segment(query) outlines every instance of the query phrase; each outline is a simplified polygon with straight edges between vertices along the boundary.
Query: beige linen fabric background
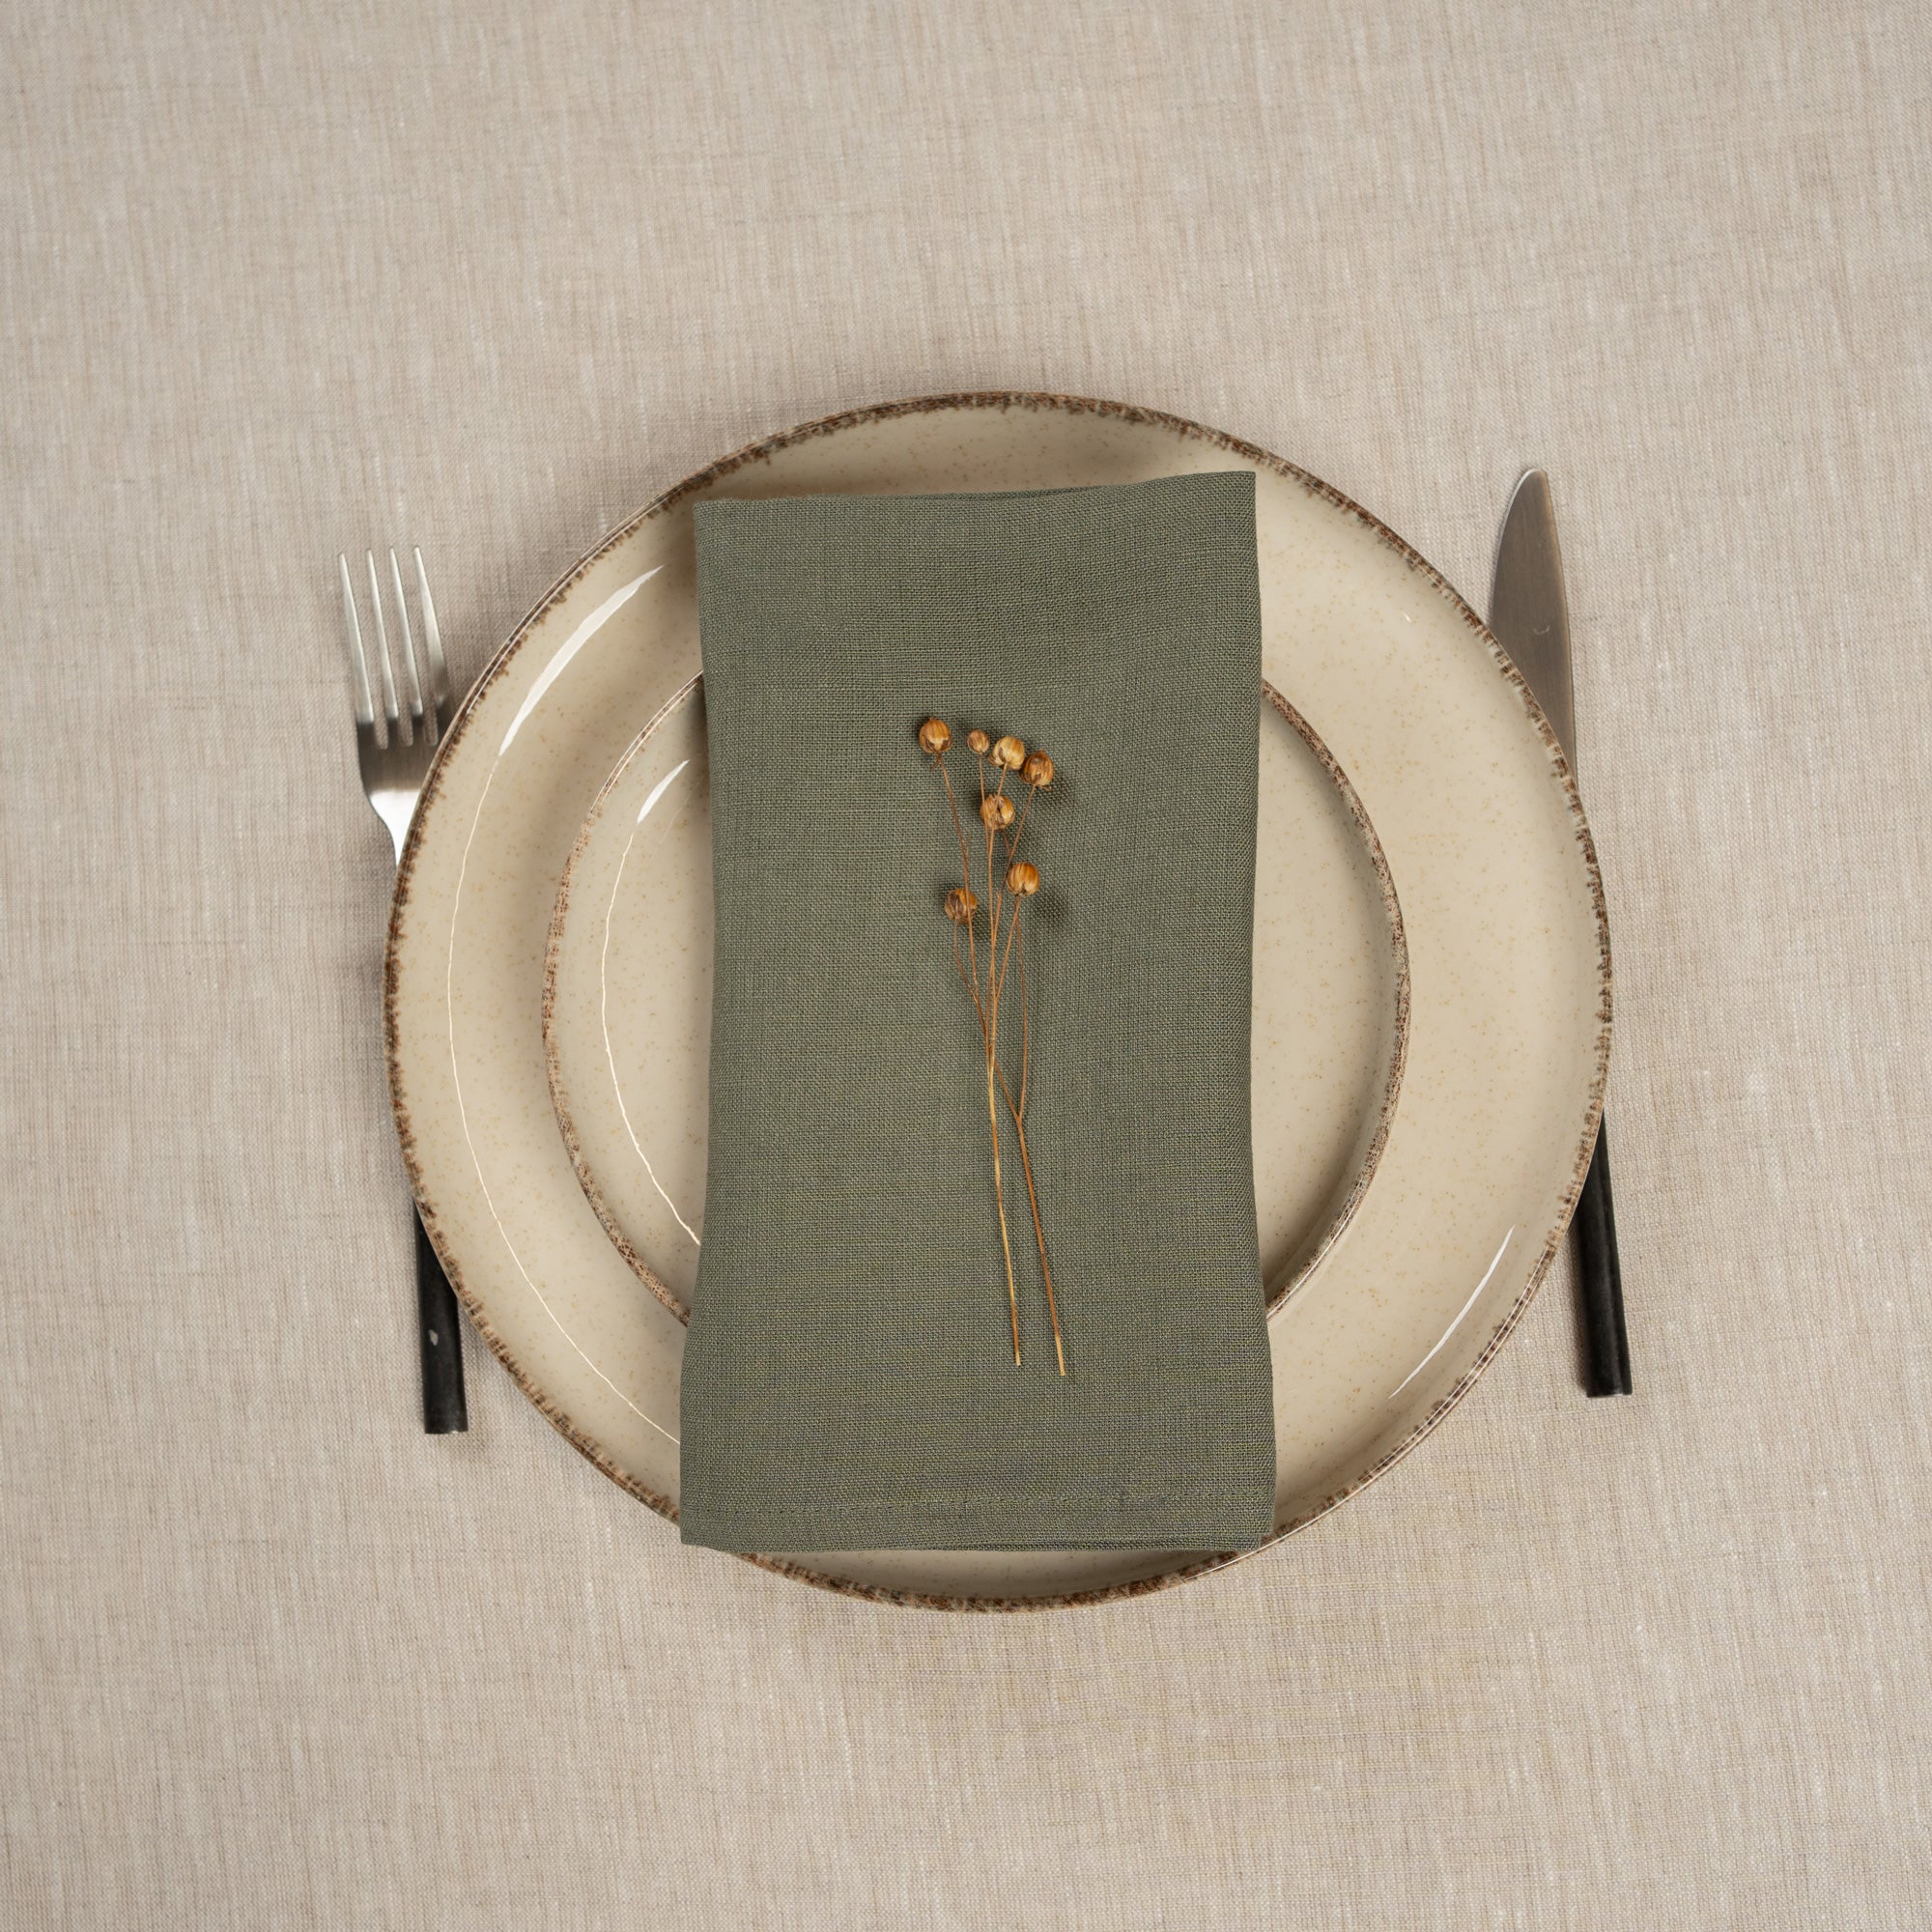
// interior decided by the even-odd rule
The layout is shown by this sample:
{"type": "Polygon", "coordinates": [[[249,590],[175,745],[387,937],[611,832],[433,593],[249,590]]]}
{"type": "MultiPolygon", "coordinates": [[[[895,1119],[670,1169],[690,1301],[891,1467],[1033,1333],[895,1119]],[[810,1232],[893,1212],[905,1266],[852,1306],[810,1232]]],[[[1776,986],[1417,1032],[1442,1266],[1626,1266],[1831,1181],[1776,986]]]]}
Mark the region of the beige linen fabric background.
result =
{"type": "Polygon", "coordinates": [[[1932,28],[1912,5],[1079,6],[202,4],[63,10],[7,0],[0,234],[4,1111],[0,1324],[0,1918],[16,1926],[1920,1927],[1932,1910],[1927,1010],[1932,945],[1925,477],[1932,451],[1932,28]],[[356,788],[331,558],[371,539],[422,543],[464,679],[589,540],[700,461],[790,421],[899,393],[1010,384],[1122,396],[1223,425],[1307,465],[1387,519],[1480,603],[1505,492],[1529,460],[1554,475],[1579,637],[1583,775],[1610,891],[1620,1003],[1610,1095],[1638,1396],[1586,1402],[1563,1275],[1463,1408],[1398,1473],[1286,1547],[1182,1591],[1105,1610],[991,1621],[876,1609],[696,1550],[575,1457],[470,1339],[472,1433],[439,1442],[418,1434],[404,1183],[380,1069],[378,994],[388,851],[356,788]]]}

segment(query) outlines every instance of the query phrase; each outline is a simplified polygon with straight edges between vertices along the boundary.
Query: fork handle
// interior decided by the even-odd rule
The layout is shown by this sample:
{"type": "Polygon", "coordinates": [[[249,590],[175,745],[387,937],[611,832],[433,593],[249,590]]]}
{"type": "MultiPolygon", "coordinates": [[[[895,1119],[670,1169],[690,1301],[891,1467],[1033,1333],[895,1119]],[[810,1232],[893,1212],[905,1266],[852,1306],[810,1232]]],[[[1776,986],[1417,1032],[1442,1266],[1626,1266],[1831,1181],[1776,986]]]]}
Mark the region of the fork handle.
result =
{"type": "Polygon", "coordinates": [[[1582,1307],[1587,1357],[1587,1393],[1594,1398],[1632,1394],[1633,1386],[1611,1187],[1606,1133],[1602,1126],[1576,1211],[1579,1293],[1582,1307]]]}
{"type": "Polygon", "coordinates": [[[413,1216],[416,1240],[418,1317],[424,1429],[428,1435],[467,1432],[468,1422],[457,1300],[419,1216],[413,1216]]]}

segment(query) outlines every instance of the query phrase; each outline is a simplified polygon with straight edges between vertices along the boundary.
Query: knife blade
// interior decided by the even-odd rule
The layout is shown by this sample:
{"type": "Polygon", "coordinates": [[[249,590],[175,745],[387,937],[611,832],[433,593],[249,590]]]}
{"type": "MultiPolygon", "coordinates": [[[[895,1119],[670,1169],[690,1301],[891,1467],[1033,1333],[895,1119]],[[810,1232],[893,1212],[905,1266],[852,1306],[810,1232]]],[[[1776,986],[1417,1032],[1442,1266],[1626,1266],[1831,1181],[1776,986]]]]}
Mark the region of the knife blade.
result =
{"type": "MultiPolygon", "coordinates": [[[[1547,474],[1534,467],[1522,473],[1512,496],[1496,550],[1489,627],[1519,670],[1550,722],[1574,772],[1577,767],[1572,641],[1552,496],[1547,474]]],[[[1602,1126],[1574,1217],[1587,1359],[1586,1388],[1592,1397],[1632,1393],[1633,1385],[1605,1129],[1602,1126]]]]}
{"type": "Polygon", "coordinates": [[[1554,728],[1574,770],[1577,766],[1571,640],[1562,566],[1549,481],[1541,469],[1530,469],[1521,475],[1509,502],[1497,549],[1492,591],[1490,628],[1523,676],[1554,728]]]}

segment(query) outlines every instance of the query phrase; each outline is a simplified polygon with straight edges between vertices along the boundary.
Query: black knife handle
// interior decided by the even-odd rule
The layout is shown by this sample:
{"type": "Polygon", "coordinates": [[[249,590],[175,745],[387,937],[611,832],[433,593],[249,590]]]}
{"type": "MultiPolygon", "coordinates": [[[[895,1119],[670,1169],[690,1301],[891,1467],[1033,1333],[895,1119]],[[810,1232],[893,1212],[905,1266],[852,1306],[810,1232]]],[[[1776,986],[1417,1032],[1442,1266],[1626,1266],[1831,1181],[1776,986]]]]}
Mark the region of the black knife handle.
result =
{"type": "Polygon", "coordinates": [[[412,1216],[416,1239],[418,1314],[424,1431],[431,1435],[466,1432],[468,1425],[458,1303],[419,1216],[412,1216]]]}
{"type": "Polygon", "coordinates": [[[1587,1394],[1594,1398],[1633,1393],[1633,1384],[1615,1226],[1606,1129],[1601,1125],[1593,1156],[1578,1200],[1575,1217],[1579,1290],[1587,1352],[1587,1394]]]}

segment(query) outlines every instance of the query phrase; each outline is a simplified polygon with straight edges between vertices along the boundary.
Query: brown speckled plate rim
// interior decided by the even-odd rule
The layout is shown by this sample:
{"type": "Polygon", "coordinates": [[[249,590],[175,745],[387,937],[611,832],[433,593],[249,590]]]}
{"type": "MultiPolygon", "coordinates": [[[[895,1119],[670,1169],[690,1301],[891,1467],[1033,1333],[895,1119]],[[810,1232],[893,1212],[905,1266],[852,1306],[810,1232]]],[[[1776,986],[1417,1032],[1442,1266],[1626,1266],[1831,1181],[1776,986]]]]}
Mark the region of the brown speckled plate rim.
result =
{"type": "Polygon", "coordinates": [[[1613,975],[1602,874],[1576,781],[1553,728],[1519,670],[1474,611],[1431,564],[1371,513],[1318,477],[1248,441],[1170,413],[1118,402],[1046,392],[966,391],[888,402],[819,418],[754,442],[682,480],[600,542],[555,582],[512,633],[469,693],[436,753],[398,866],[384,959],[384,1009],[386,1069],[404,1160],[430,1239],[476,1330],[524,1393],[568,1442],[618,1486],[674,1522],[677,1505],[620,1468],[526,1374],[466,1283],[427,1190],[402,1083],[398,1009],[398,950],[423,828],[438,799],[442,763],[469,724],[472,710],[538,623],[592,566],[651,520],[745,467],[810,439],[895,418],[953,410],[1050,410],[1161,429],[1218,449],[1295,484],[1352,518],[1394,553],[1447,603],[1488,652],[1542,741],[1585,867],[1598,940],[1598,1024],[1594,1065],[1571,1173],[1554,1223],[1520,1291],[1466,1371],[1405,1435],[1362,1473],[1297,1515],[1283,1520],[1256,1550],[1208,1553],[1146,1577],[1085,1591],[1026,1597],[956,1596],[885,1588],[820,1572],[787,1557],[747,1553],[745,1562],[837,1594],[895,1606],[973,1612],[1027,1611],[1098,1605],[1146,1596],[1236,1563],[1311,1525],[1399,1463],[1466,1397],[1525,1314],[1560,1247],[1585,1179],[1601,1122],[1610,1043],[1613,975]]]}

